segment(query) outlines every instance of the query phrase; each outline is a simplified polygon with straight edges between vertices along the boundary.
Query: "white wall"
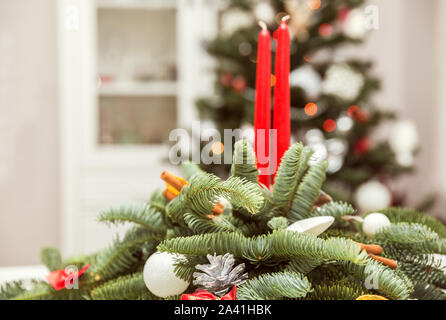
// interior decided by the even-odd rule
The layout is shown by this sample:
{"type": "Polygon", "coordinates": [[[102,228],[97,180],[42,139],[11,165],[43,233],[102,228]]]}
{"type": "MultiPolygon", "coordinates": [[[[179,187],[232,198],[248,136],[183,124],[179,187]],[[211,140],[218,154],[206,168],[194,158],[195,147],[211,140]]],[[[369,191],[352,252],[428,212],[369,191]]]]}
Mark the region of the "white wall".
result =
{"type": "Polygon", "coordinates": [[[0,0],[0,266],[38,263],[40,248],[45,245],[57,245],[59,236],[58,231],[58,173],[57,74],[56,68],[57,64],[55,0],[0,0]]]}

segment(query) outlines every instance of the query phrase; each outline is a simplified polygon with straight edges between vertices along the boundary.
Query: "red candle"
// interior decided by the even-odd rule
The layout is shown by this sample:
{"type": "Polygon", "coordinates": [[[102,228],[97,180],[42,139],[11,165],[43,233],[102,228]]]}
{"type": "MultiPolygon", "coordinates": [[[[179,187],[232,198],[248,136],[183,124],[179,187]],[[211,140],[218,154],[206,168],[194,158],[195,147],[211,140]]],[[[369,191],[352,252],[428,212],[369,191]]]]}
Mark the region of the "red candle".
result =
{"type": "Polygon", "coordinates": [[[254,121],[255,137],[255,151],[257,159],[257,167],[259,171],[259,182],[270,188],[271,176],[269,172],[269,133],[271,125],[271,41],[271,37],[266,25],[262,22],[260,22],[262,29],[259,34],[258,43],[258,57],[257,62],[256,85],[255,108],[255,117],[254,121]]]}
{"type": "Polygon", "coordinates": [[[275,71],[276,82],[274,92],[274,110],[273,127],[277,132],[277,150],[276,152],[277,168],[280,164],[281,158],[288,149],[290,145],[291,128],[290,117],[290,87],[289,83],[290,61],[290,35],[287,23],[289,16],[285,16],[282,20],[281,24],[274,34],[274,37],[277,42],[276,50],[275,71]]]}

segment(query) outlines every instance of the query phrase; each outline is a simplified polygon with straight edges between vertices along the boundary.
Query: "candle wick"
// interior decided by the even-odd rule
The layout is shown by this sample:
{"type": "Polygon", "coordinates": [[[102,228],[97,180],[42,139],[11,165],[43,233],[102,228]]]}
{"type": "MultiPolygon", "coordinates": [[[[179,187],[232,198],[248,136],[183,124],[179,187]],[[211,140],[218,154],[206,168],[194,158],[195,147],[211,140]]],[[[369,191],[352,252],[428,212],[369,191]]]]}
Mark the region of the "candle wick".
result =
{"type": "Polygon", "coordinates": [[[287,21],[291,18],[290,15],[287,15],[283,17],[282,20],[282,21],[286,22],[287,21]]]}
{"type": "Polygon", "coordinates": [[[260,27],[264,30],[268,29],[267,28],[267,26],[265,22],[261,21],[258,22],[258,23],[260,27]]]}

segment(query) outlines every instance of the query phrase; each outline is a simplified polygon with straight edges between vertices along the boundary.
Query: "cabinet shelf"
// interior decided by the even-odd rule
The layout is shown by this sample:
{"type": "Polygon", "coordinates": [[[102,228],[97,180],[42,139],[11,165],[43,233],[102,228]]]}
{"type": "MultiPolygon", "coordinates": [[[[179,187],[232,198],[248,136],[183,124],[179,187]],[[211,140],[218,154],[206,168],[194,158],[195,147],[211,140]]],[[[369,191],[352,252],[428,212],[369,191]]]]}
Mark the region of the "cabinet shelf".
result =
{"type": "Polygon", "coordinates": [[[102,96],[168,96],[177,96],[177,81],[159,81],[141,82],[131,81],[129,82],[114,82],[102,84],[99,90],[99,95],[102,96]]]}
{"type": "Polygon", "coordinates": [[[177,0],[96,0],[97,8],[102,9],[139,9],[156,10],[175,9],[177,6],[177,0]]]}

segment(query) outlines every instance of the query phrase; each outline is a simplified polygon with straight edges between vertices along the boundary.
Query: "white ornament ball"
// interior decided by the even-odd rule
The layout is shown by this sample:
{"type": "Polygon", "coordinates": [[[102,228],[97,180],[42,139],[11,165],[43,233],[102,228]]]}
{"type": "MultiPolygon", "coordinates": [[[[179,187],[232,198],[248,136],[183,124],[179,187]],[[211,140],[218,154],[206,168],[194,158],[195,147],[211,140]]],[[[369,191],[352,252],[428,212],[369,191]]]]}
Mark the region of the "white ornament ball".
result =
{"type": "Polygon", "coordinates": [[[311,147],[312,148],[314,152],[311,158],[308,163],[311,166],[315,165],[327,159],[328,155],[328,151],[324,143],[322,142],[320,143],[312,144],[311,147]]]}
{"type": "Polygon", "coordinates": [[[311,98],[318,98],[321,92],[322,80],[319,74],[309,65],[304,66],[299,68],[295,70],[290,73],[290,85],[294,87],[299,87],[303,89],[307,95],[311,98]]]}
{"type": "Polygon", "coordinates": [[[396,155],[396,160],[398,164],[404,167],[410,167],[414,165],[414,156],[412,152],[403,152],[396,155]]]}
{"type": "Polygon", "coordinates": [[[359,39],[363,38],[366,34],[367,30],[366,29],[366,22],[363,10],[359,9],[353,9],[348,15],[343,27],[344,34],[349,37],[355,39],[359,39]]]}
{"type": "Polygon", "coordinates": [[[294,223],[287,227],[288,231],[298,232],[312,235],[317,236],[327,230],[335,221],[334,217],[330,216],[321,216],[319,217],[315,217],[301,220],[294,223]]]}
{"type": "Polygon", "coordinates": [[[396,122],[393,126],[390,134],[389,143],[394,152],[397,154],[411,153],[415,151],[417,147],[419,142],[419,138],[417,128],[414,122],[408,120],[406,121],[400,121],[396,122]]]}
{"type": "Polygon", "coordinates": [[[345,133],[351,130],[354,124],[354,123],[351,117],[347,116],[341,116],[337,121],[337,129],[340,131],[345,133]]]}
{"type": "Polygon", "coordinates": [[[367,212],[379,210],[389,207],[391,205],[392,197],[390,192],[387,187],[379,182],[375,181],[371,181],[364,184],[359,187],[355,194],[355,200],[357,205],[363,212],[367,212]]]}
{"type": "Polygon", "coordinates": [[[269,1],[261,1],[261,2],[257,4],[254,8],[254,14],[257,20],[265,22],[267,24],[272,24],[274,21],[275,16],[275,12],[269,1]]]}
{"type": "Polygon", "coordinates": [[[241,131],[241,139],[244,139],[252,145],[250,146],[254,146],[255,140],[255,135],[254,126],[253,126],[249,123],[245,123],[240,126],[241,131]]]}
{"type": "Polygon", "coordinates": [[[178,277],[176,275],[174,271],[174,265],[177,259],[181,259],[182,255],[163,252],[156,252],[148,258],[144,266],[143,275],[144,281],[148,289],[155,295],[162,298],[183,293],[189,285],[189,283],[178,277]]]}
{"type": "Polygon", "coordinates": [[[329,95],[334,95],[346,101],[351,101],[356,99],[363,87],[365,82],[364,76],[360,73],[355,70],[347,64],[339,63],[330,66],[326,72],[324,80],[322,84],[322,93],[329,95]]]}
{"type": "Polygon", "coordinates": [[[224,12],[221,18],[221,32],[226,35],[229,35],[233,33],[242,28],[250,27],[254,22],[253,16],[246,11],[237,9],[233,9],[228,11],[224,12]]]}
{"type": "Polygon", "coordinates": [[[384,214],[380,213],[374,213],[367,215],[366,218],[365,217],[362,228],[367,237],[372,237],[378,232],[382,229],[391,225],[390,221],[384,214]]]}

